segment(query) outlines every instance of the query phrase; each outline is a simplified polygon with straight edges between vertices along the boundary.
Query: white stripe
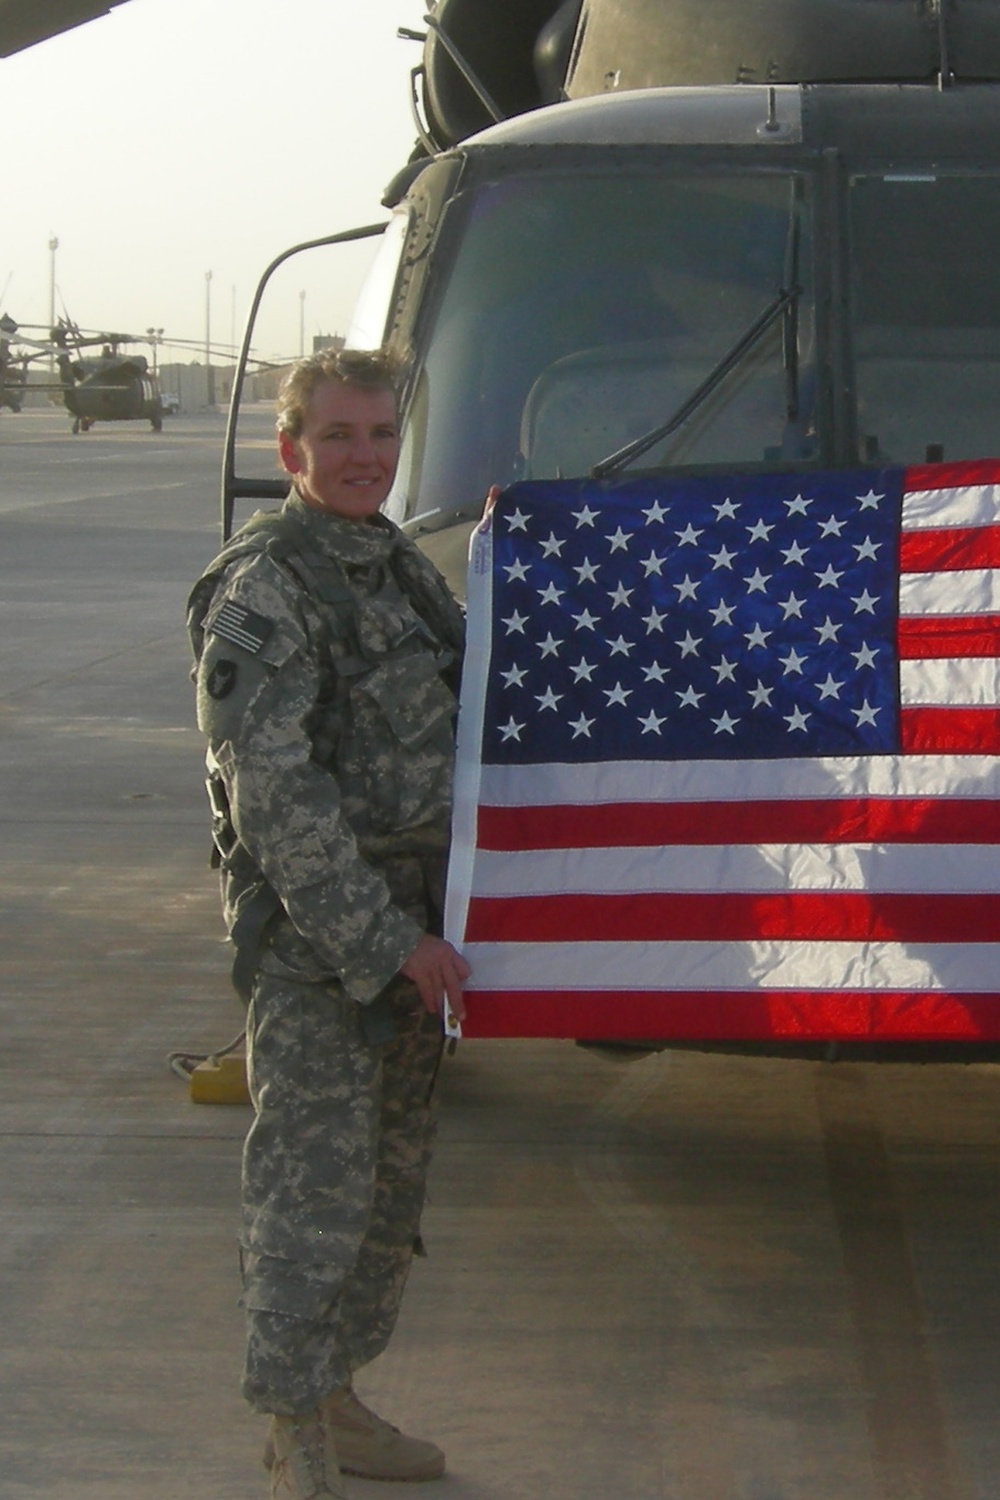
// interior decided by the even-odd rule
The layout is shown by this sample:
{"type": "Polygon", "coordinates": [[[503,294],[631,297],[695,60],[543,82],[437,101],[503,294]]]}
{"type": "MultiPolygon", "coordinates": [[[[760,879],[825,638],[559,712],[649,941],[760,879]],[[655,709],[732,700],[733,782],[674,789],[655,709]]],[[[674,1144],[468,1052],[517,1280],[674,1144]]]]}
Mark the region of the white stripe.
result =
{"type": "Polygon", "coordinates": [[[1000,569],[979,568],[932,573],[901,574],[899,589],[899,611],[902,616],[917,616],[936,615],[959,616],[992,613],[1000,609],[1000,569]]]}
{"type": "Polygon", "coordinates": [[[483,766],[481,794],[485,806],[559,806],[678,801],[747,801],[874,797],[910,797],[945,796],[975,798],[1000,797],[1000,760],[991,756],[924,756],[917,755],[802,759],[798,760],[605,762],[591,765],[483,766]]]}
{"type": "Polygon", "coordinates": [[[1000,703],[1000,659],[992,658],[906,660],[900,663],[900,685],[901,703],[908,706],[919,705],[947,706],[952,705],[994,706],[1000,703]]]}
{"type": "Polygon", "coordinates": [[[458,721],[452,825],[452,844],[447,881],[443,931],[447,939],[457,945],[465,929],[467,910],[476,855],[476,817],[482,769],[478,754],[483,734],[493,595],[493,532],[490,520],[474,528],[469,542],[468,598],[465,653],[460,697],[461,707],[458,721]]]}
{"type": "Polygon", "coordinates": [[[902,506],[902,524],[904,530],[973,527],[996,524],[1000,516],[1000,485],[984,484],[937,490],[914,491],[904,494],[902,506]]]}
{"type": "Polygon", "coordinates": [[[514,991],[538,989],[561,991],[609,991],[609,1003],[615,990],[700,990],[705,992],[748,989],[865,990],[878,988],[989,994],[997,989],[1000,972],[1000,944],[915,944],[799,941],[724,944],[715,942],[520,944],[465,944],[463,951],[473,970],[467,989],[514,991]]]}
{"type": "Polygon", "coordinates": [[[992,893],[1000,889],[1000,847],[993,845],[950,847],[935,845],[842,845],[778,844],[759,846],[680,846],[668,848],[613,848],[503,852],[479,851],[476,862],[473,893],[478,897],[503,897],[616,893],[827,891],[992,893]]]}

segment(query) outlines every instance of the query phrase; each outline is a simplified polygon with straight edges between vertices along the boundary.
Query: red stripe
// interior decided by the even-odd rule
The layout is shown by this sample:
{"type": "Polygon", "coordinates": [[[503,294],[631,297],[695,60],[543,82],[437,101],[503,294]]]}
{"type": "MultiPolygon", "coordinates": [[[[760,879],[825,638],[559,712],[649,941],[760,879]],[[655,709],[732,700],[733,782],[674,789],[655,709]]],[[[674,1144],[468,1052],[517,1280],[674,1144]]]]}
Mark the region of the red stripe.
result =
{"type": "Polygon", "coordinates": [[[998,803],[992,799],[886,799],[864,798],[796,801],[651,803],[510,808],[483,806],[478,811],[478,848],[497,851],[697,845],[875,842],[942,844],[977,844],[998,838],[998,803]]]}
{"type": "Polygon", "coordinates": [[[994,568],[1000,566],[1000,527],[985,526],[974,528],[948,528],[904,531],[900,540],[900,570],[904,573],[924,573],[981,568],[994,568]]]}
{"type": "Polygon", "coordinates": [[[1000,895],[867,893],[838,891],[797,893],[681,893],[585,894],[472,899],[469,906],[464,940],[470,943],[529,943],[713,941],[726,942],[776,941],[995,942],[1000,934],[1000,895]]]}
{"type": "Polygon", "coordinates": [[[1000,657],[1000,614],[957,618],[945,616],[901,616],[898,622],[898,650],[901,659],[1000,657]]]}
{"type": "Polygon", "coordinates": [[[902,708],[900,715],[901,748],[906,753],[1000,754],[1000,708],[920,708],[902,708]]]}
{"type": "Polygon", "coordinates": [[[967,487],[974,485],[988,485],[1000,483],[1000,460],[988,459],[966,461],[937,465],[917,465],[906,469],[904,473],[904,488],[906,492],[967,487]]]}
{"type": "Polygon", "coordinates": [[[1000,992],[971,995],[899,991],[858,992],[740,991],[723,993],[623,991],[619,992],[466,992],[468,1015],[462,1029],[470,1037],[544,1036],[585,1039],[738,1040],[851,1041],[967,1041],[1000,1040],[1000,992]]]}

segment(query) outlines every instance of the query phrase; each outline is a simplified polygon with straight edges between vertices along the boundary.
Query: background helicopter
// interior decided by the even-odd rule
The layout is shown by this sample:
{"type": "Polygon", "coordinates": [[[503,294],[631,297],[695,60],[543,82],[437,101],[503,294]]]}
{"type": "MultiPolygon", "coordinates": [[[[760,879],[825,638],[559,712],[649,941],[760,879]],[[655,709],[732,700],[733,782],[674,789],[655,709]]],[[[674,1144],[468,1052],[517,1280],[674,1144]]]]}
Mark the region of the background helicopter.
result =
{"type": "Polygon", "coordinates": [[[85,334],[68,319],[60,319],[46,339],[27,337],[16,322],[6,314],[0,321],[0,404],[19,411],[30,364],[47,359],[59,373],[59,382],[31,382],[32,390],[59,391],[72,418],[73,433],[87,432],[98,421],[148,420],[154,432],[162,429],[164,406],[158,378],[144,355],[121,352],[121,345],[140,342],[135,336],[104,332],[85,334]],[[96,357],[83,352],[91,348],[101,350],[96,357]]]}

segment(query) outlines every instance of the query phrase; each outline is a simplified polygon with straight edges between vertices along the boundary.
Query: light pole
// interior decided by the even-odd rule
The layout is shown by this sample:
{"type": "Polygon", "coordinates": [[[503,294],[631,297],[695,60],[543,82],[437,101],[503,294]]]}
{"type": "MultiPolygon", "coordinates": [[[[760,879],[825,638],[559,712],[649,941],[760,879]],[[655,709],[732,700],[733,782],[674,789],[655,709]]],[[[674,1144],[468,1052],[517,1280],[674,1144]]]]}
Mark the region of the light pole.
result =
{"type": "Polygon", "coordinates": [[[305,354],[305,305],[306,293],[304,289],[299,292],[300,307],[299,328],[299,355],[301,359],[305,354]]]}
{"type": "Polygon", "coordinates": [[[211,360],[211,293],[212,271],[208,270],[205,274],[206,295],[205,302],[205,345],[207,405],[211,408],[215,406],[214,375],[211,360]]]}
{"type": "MultiPolygon", "coordinates": [[[[55,307],[56,273],[55,267],[56,261],[56,252],[59,246],[59,239],[54,235],[50,235],[48,246],[50,254],[49,316],[49,337],[52,338],[52,331],[55,327],[55,307]]],[[[50,373],[55,371],[55,357],[53,352],[49,358],[50,373]]]]}
{"type": "Polygon", "coordinates": [[[153,371],[154,379],[158,374],[157,348],[163,337],[164,329],[162,328],[147,327],[146,331],[147,337],[152,347],[153,371]]]}

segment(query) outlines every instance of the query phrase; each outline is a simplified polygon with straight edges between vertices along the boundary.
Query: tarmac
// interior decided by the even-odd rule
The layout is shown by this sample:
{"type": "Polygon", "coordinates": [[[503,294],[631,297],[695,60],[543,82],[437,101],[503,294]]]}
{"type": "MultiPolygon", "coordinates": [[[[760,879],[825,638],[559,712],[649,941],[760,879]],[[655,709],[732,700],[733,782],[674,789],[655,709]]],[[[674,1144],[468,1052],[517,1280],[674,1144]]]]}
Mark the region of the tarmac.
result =
{"type": "MultiPolygon", "coordinates": [[[[684,1051],[608,1053],[540,1040],[462,1043],[441,1072],[441,1135],[424,1229],[430,1256],[416,1265],[392,1346],[359,1380],[359,1390],[387,1416],[447,1448],[449,1473],[419,1489],[422,1500],[995,1500],[1000,1491],[998,1284],[1000,1149],[997,1066],[746,1057],[684,1051]]],[[[71,437],[64,412],[0,414],[0,885],[0,1133],[0,1500],[264,1500],[263,1425],[238,1396],[242,1333],[235,1251],[239,1158],[247,1107],[195,1104],[167,1056],[217,1051],[241,1031],[208,855],[200,738],[194,727],[183,610],[187,589],[216,547],[222,414],[169,417],[161,435],[132,423],[71,437]]],[[[245,433],[265,472],[270,466],[267,410],[250,412],[245,433]]],[[[349,1479],[351,1497],[385,1496],[386,1487],[349,1479]]]]}

